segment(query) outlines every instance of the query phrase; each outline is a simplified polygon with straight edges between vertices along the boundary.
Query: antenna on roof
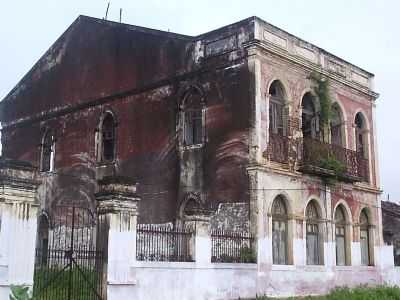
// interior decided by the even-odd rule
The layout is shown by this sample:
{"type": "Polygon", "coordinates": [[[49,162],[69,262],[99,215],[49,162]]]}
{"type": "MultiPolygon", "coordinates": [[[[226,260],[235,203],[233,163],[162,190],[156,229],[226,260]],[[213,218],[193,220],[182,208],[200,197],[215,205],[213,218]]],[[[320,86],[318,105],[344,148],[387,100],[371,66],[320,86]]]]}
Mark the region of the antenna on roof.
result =
{"type": "Polygon", "coordinates": [[[104,19],[107,20],[109,8],[110,7],[110,3],[109,1],[107,7],[105,17],[104,19]]]}
{"type": "Polygon", "coordinates": [[[122,8],[120,8],[120,24],[122,21],[122,8]]]}

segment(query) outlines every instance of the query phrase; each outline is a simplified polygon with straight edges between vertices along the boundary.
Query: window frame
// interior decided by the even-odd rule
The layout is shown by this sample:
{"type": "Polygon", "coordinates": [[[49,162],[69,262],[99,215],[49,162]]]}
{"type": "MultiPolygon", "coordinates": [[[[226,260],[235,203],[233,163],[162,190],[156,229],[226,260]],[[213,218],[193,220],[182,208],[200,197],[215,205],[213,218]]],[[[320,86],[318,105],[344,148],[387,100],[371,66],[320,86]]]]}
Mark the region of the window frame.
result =
{"type": "Polygon", "coordinates": [[[320,223],[321,225],[320,215],[317,204],[316,205],[315,200],[311,200],[307,205],[306,210],[306,253],[306,265],[324,265],[323,249],[323,245],[321,245],[323,241],[323,237],[321,232],[321,228],[320,223]],[[309,243],[311,243],[311,237],[316,237],[313,241],[314,255],[316,256],[312,257],[309,250],[310,246],[309,243]],[[312,207],[315,212],[315,215],[310,215],[309,211],[312,207]]]}
{"type": "Polygon", "coordinates": [[[288,217],[288,213],[287,206],[282,196],[277,196],[274,200],[272,206],[272,254],[273,264],[280,265],[288,265],[289,257],[289,250],[288,217]],[[284,236],[283,241],[280,239],[275,239],[276,234],[274,233],[279,233],[279,237],[282,233],[281,229],[283,225],[285,231],[283,232],[284,236]],[[278,202],[283,209],[283,212],[278,212],[276,209],[278,202]],[[284,260],[280,261],[281,256],[282,258],[282,253],[280,253],[280,249],[284,249],[284,260]],[[278,224],[279,229],[276,229],[276,224],[278,224]],[[278,241],[278,245],[274,244],[278,241]],[[282,247],[281,242],[284,242],[282,247]],[[279,252],[277,254],[275,249],[279,252]]]}
{"type": "Polygon", "coordinates": [[[41,144],[40,157],[40,171],[43,172],[54,172],[55,168],[55,157],[56,139],[53,130],[49,129],[47,129],[43,135],[41,144]],[[48,139],[49,136],[50,138],[50,143],[49,144],[47,143],[48,139]],[[45,166],[45,162],[47,162],[46,165],[46,169],[45,166]]]}
{"type": "Polygon", "coordinates": [[[317,98],[310,92],[306,92],[303,96],[301,100],[301,130],[304,138],[309,138],[319,140],[321,137],[320,119],[319,112],[316,105],[317,98]],[[305,106],[305,101],[309,101],[312,106],[312,110],[307,109],[305,106]],[[305,126],[307,123],[307,129],[305,126]]]}
{"type": "Polygon", "coordinates": [[[180,124],[179,137],[180,146],[184,149],[193,149],[200,148],[204,146],[206,142],[206,105],[203,93],[202,94],[201,90],[195,87],[192,87],[184,94],[183,99],[179,107],[179,122],[176,124],[180,124]],[[191,136],[190,140],[188,137],[191,136]]]}
{"type": "Polygon", "coordinates": [[[195,109],[191,108],[185,109],[183,112],[183,145],[186,147],[194,147],[203,145],[205,140],[205,131],[204,108],[200,107],[195,109]],[[188,136],[189,128],[190,130],[191,142],[188,141],[188,136]]]}
{"type": "Polygon", "coordinates": [[[357,112],[354,118],[355,146],[355,151],[362,156],[362,158],[366,159],[370,158],[368,156],[369,149],[368,132],[365,115],[360,111],[358,112],[357,112]],[[361,124],[357,124],[357,118],[360,118],[361,124]],[[359,138],[361,138],[361,142],[360,144],[359,138]]]}
{"type": "Polygon", "coordinates": [[[116,162],[117,156],[117,126],[118,124],[114,113],[110,111],[107,111],[102,114],[101,120],[97,132],[97,147],[96,151],[97,157],[97,162],[101,164],[111,164],[116,162]],[[105,139],[105,123],[109,117],[110,119],[110,126],[112,126],[111,131],[112,138],[105,139]],[[112,158],[106,158],[105,151],[106,147],[105,143],[108,142],[112,143],[112,158]]]}
{"type": "Polygon", "coordinates": [[[373,265],[371,249],[371,240],[370,233],[371,235],[370,227],[370,223],[368,214],[365,208],[361,211],[359,220],[360,226],[360,247],[361,265],[364,266],[371,266],[373,265]],[[363,257],[365,260],[363,253],[366,253],[367,261],[363,260],[363,257]],[[365,222],[364,223],[362,219],[363,217],[365,218],[365,222]],[[364,232],[365,236],[365,239],[362,236],[364,232]],[[364,244],[362,241],[364,240],[365,240],[364,244]]]}
{"type": "Polygon", "coordinates": [[[276,79],[271,84],[268,91],[269,99],[269,108],[268,106],[269,112],[269,132],[273,134],[284,136],[287,134],[286,129],[285,107],[287,102],[286,98],[286,92],[284,86],[280,80],[276,79]],[[272,89],[275,89],[275,94],[271,93],[272,89]]]}
{"type": "Polygon", "coordinates": [[[343,206],[342,205],[338,205],[335,210],[335,217],[334,215],[335,223],[335,243],[336,265],[339,266],[347,266],[349,265],[348,256],[348,237],[346,219],[346,212],[343,206]],[[343,239],[343,261],[339,261],[338,251],[339,244],[338,246],[338,241],[339,237],[343,239]],[[342,214],[343,218],[339,220],[337,216],[338,216],[338,212],[342,214]]]}

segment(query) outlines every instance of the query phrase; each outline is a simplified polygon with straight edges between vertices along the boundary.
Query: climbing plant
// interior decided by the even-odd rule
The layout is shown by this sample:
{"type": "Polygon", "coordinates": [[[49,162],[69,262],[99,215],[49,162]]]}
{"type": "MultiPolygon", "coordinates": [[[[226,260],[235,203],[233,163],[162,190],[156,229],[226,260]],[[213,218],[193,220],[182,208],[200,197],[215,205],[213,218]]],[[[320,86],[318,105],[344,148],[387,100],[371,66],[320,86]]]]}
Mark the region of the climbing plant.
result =
{"type": "MultiPolygon", "coordinates": [[[[316,72],[312,72],[309,77],[313,82],[313,90],[319,101],[320,105],[320,128],[322,128],[323,136],[324,141],[329,129],[329,125],[333,115],[332,108],[332,100],[330,96],[330,84],[328,79],[324,77],[319,73],[316,72]]],[[[320,149],[318,154],[316,154],[317,157],[323,155],[319,160],[318,166],[324,169],[329,170],[334,172],[335,176],[326,178],[326,182],[333,185],[337,181],[340,176],[343,176],[346,170],[346,166],[340,161],[331,153],[321,153],[322,149],[320,149]]]]}
{"type": "Polygon", "coordinates": [[[332,101],[330,95],[329,85],[329,81],[327,78],[323,78],[320,73],[312,72],[309,77],[314,83],[313,89],[315,94],[318,98],[320,103],[320,124],[324,131],[324,133],[327,129],[332,116],[332,101]]]}

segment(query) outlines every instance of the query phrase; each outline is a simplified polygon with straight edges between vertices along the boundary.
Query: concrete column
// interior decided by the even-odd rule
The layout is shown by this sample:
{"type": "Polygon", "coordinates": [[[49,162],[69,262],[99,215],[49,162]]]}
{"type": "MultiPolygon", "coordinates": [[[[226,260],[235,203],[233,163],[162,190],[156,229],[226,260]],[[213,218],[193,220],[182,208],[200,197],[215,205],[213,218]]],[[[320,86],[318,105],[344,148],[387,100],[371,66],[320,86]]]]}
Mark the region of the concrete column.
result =
{"type": "Polygon", "coordinates": [[[118,299],[118,294],[113,292],[113,288],[117,286],[127,286],[136,284],[133,270],[136,260],[136,242],[137,206],[140,199],[136,193],[136,184],[132,184],[128,179],[119,177],[109,177],[98,182],[99,186],[99,191],[95,194],[98,205],[99,224],[103,232],[99,232],[99,237],[98,244],[104,247],[107,254],[107,263],[105,272],[107,279],[107,294],[108,300],[118,299]]]}
{"type": "Polygon", "coordinates": [[[207,265],[211,263],[211,251],[212,247],[211,243],[210,220],[210,216],[205,214],[203,215],[197,215],[186,217],[185,222],[190,224],[195,227],[195,234],[192,245],[193,252],[192,254],[197,266],[201,267],[207,265]]]}
{"type": "Polygon", "coordinates": [[[8,299],[11,285],[27,286],[32,288],[33,284],[35,253],[35,249],[37,226],[37,212],[38,208],[37,195],[36,191],[39,184],[35,168],[28,163],[0,158],[0,220],[1,224],[0,231],[0,299],[8,299]]]}
{"type": "Polygon", "coordinates": [[[271,240],[268,232],[272,223],[266,210],[265,212],[263,203],[266,202],[264,191],[261,190],[260,185],[260,172],[256,166],[247,168],[249,178],[250,224],[250,231],[254,238],[254,242],[253,249],[255,250],[257,258],[258,266],[272,263],[272,251],[271,240]]]}

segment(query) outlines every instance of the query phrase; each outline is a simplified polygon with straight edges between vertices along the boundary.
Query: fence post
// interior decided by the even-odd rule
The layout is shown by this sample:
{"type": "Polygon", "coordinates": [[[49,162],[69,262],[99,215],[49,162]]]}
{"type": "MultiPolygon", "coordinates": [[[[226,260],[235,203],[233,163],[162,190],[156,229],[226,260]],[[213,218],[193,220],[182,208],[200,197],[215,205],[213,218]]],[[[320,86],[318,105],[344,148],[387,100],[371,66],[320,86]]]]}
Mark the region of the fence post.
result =
{"type": "Polygon", "coordinates": [[[192,245],[193,252],[193,257],[197,265],[201,266],[211,264],[211,256],[212,246],[211,242],[210,221],[210,216],[208,212],[206,213],[198,214],[185,217],[185,222],[191,224],[195,227],[195,233],[192,245]]]}
{"type": "Polygon", "coordinates": [[[9,299],[10,288],[12,285],[25,286],[32,288],[33,284],[35,255],[35,249],[37,226],[37,212],[38,208],[37,195],[37,188],[39,184],[37,177],[36,169],[29,163],[0,158],[0,299],[9,299]]]}
{"type": "Polygon", "coordinates": [[[113,286],[128,285],[135,285],[135,279],[132,270],[136,260],[136,230],[138,210],[137,206],[140,199],[136,193],[137,185],[133,183],[130,179],[122,177],[107,177],[98,182],[99,189],[95,195],[98,205],[99,230],[98,239],[98,245],[103,248],[106,253],[106,260],[103,272],[104,272],[107,294],[107,300],[118,299],[117,294],[113,293],[113,286]]]}

